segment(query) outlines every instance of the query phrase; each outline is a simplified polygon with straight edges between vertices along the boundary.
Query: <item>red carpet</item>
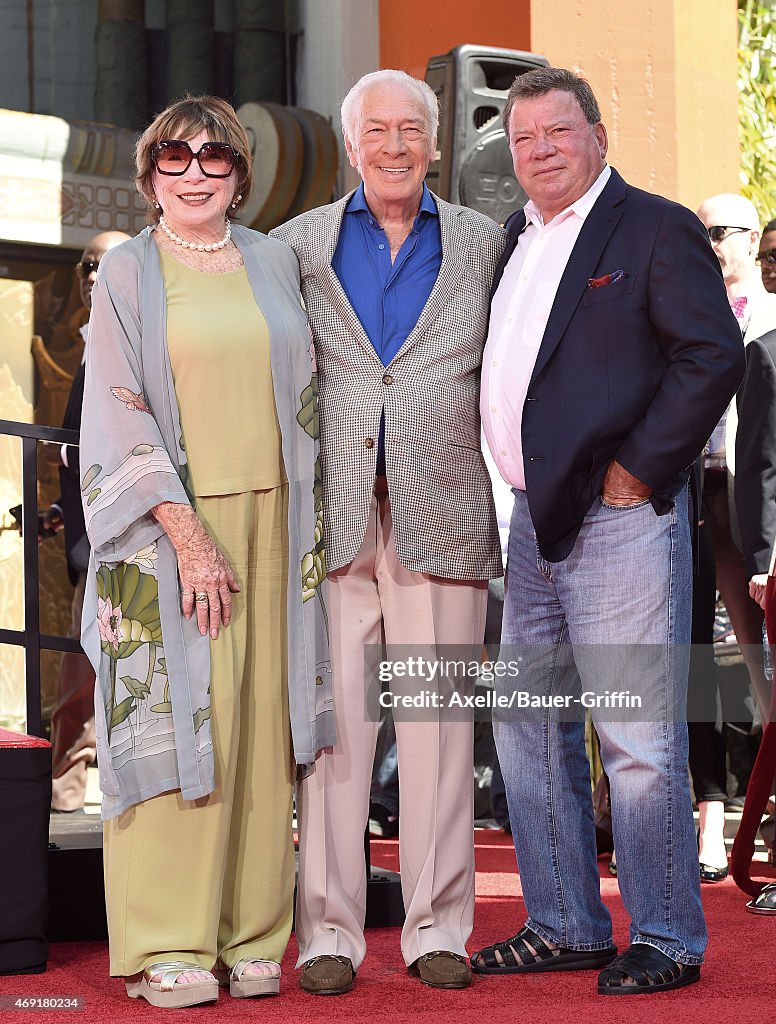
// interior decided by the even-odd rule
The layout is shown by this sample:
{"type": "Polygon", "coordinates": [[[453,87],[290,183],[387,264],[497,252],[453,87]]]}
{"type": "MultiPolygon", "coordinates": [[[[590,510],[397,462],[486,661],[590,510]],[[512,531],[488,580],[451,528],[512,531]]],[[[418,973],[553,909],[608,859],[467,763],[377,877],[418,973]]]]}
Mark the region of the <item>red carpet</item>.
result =
{"type": "MultiPolygon", "coordinates": [[[[352,992],[342,997],[311,997],[299,991],[294,970],[296,947],[293,937],[283,966],[284,980],[280,998],[237,1002],[223,994],[217,1006],[180,1011],[162,1011],[126,998],[122,981],[107,977],[107,947],[98,943],[63,943],[52,946],[48,973],[42,975],[0,978],[0,995],[84,996],[87,1003],[85,1013],[18,1012],[6,1018],[9,1023],[73,1020],[77,1024],[143,1019],[152,1022],[218,1021],[315,1022],[328,1018],[340,1024],[376,1024],[383,1015],[393,1024],[419,1020],[450,1024],[591,1024],[641,1024],[697,1024],[701,1021],[759,1023],[772,1017],[772,987],[776,954],[776,919],[750,916],[744,909],[745,898],[731,880],[702,889],[712,939],[700,984],[660,996],[631,998],[600,997],[595,993],[596,972],[562,973],[525,978],[477,978],[469,991],[437,992],[408,977],[399,950],[399,929],[371,930],[367,933],[369,952],[352,992]]],[[[524,911],[511,842],[500,833],[477,832],[477,910],[470,950],[513,934],[523,922],[524,911]]],[[[615,940],[622,949],[627,945],[627,918],[619,899],[616,880],[609,877],[602,859],[602,892],[614,918],[615,940]]],[[[397,868],[397,843],[373,842],[373,863],[388,868],[397,868]]]]}

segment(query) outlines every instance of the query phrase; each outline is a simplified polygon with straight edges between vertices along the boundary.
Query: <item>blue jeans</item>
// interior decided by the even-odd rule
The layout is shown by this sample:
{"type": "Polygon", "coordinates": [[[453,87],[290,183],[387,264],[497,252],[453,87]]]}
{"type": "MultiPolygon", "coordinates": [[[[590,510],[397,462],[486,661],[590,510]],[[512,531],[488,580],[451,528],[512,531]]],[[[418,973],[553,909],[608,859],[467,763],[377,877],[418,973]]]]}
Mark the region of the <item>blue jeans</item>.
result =
{"type": "Polygon", "coordinates": [[[370,794],[370,803],[375,803],[381,806],[391,815],[399,815],[399,784],[398,751],[394,719],[392,714],[381,720],[378,730],[378,749],[373,767],[370,794]]]}
{"type": "MultiPolygon", "coordinates": [[[[657,516],[649,502],[616,510],[595,499],[570,556],[560,563],[547,563],[539,553],[525,493],[516,491],[510,534],[501,659],[520,658],[519,677],[499,681],[498,692],[524,691],[538,699],[627,689],[644,697],[642,710],[622,712],[596,707],[591,710],[609,780],[620,892],[631,919],[630,942],[647,943],[683,964],[700,964],[708,940],[700,896],[699,868],[688,776],[688,749],[685,710],[691,615],[691,549],[685,488],[669,514],[657,516]]],[[[576,713],[543,708],[535,712],[499,711],[494,729],[506,789],[529,926],[547,941],[576,950],[601,950],[612,944],[611,918],[600,898],[589,767],[584,744],[584,711],[576,704],[576,713]]]]}

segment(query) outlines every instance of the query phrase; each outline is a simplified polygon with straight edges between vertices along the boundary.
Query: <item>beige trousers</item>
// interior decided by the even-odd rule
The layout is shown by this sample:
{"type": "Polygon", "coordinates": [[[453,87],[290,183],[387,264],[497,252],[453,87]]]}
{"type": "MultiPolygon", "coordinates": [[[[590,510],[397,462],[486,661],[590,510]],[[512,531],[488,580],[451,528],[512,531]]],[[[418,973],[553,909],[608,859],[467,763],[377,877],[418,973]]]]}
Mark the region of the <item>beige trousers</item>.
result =
{"type": "MultiPolygon", "coordinates": [[[[95,674],[86,656],[82,653],[64,652],[61,659],[57,691],[57,704],[52,714],[51,725],[52,759],[52,809],[60,811],[74,811],[84,806],[87,781],[87,766],[96,759],[96,743],[94,717],[95,674]]],[[[68,637],[80,638],[86,574],[80,572],[75,588],[71,610],[71,620],[68,637]]]]}
{"type": "Polygon", "coordinates": [[[243,957],[281,961],[291,931],[294,878],[294,856],[291,822],[293,779],[287,687],[286,597],[287,583],[287,485],[273,490],[198,499],[197,512],[228,558],[242,591],[233,596],[233,623],[211,643],[211,689],[216,788],[208,797],[186,803],[178,790],[146,801],[104,824],[105,883],[112,975],[131,975],[160,960],[184,960],[209,970],[216,964],[230,967],[243,957]]]}
{"type": "MultiPolygon", "coordinates": [[[[487,582],[465,583],[440,579],[406,570],[399,561],[394,544],[389,499],[384,495],[373,498],[369,528],[355,561],[329,575],[330,626],[337,746],[319,756],[312,773],[299,785],[297,799],[300,829],[300,856],[296,926],[300,964],[319,954],[346,955],[357,969],[365,955],[364,925],[366,896],[364,833],[368,819],[370,783],[378,726],[377,714],[366,720],[364,694],[364,645],[385,644],[423,645],[424,652],[438,644],[483,644],[487,582]]],[[[402,721],[396,716],[400,795],[400,853],[402,888],[406,917],[401,937],[402,954],[408,965],[427,952],[441,949],[463,954],[473,924],[474,896],[473,816],[473,724],[469,721],[402,721]]]]}

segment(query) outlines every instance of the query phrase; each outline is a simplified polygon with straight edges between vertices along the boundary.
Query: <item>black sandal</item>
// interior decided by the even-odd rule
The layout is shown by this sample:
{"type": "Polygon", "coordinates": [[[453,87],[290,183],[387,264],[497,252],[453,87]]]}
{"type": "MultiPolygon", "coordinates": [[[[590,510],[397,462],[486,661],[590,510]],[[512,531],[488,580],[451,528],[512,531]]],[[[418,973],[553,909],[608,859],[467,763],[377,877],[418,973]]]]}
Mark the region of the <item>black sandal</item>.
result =
{"type": "Polygon", "coordinates": [[[771,883],[763,888],[757,897],[752,900],[745,905],[745,909],[750,913],[764,915],[776,915],[776,883],[771,883]]]}
{"type": "Polygon", "coordinates": [[[551,949],[538,934],[528,927],[524,928],[513,937],[483,948],[471,957],[471,969],[478,974],[504,975],[509,974],[596,969],[608,964],[616,957],[617,951],[615,945],[603,950],[581,951],[564,948],[551,949]]]}
{"type": "Polygon", "coordinates": [[[598,993],[605,995],[632,995],[651,994],[680,988],[700,980],[700,966],[677,963],[671,958],[654,947],[644,943],[634,943],[625,953],[618,957],[600,973],[598,983],[598,993]]]}

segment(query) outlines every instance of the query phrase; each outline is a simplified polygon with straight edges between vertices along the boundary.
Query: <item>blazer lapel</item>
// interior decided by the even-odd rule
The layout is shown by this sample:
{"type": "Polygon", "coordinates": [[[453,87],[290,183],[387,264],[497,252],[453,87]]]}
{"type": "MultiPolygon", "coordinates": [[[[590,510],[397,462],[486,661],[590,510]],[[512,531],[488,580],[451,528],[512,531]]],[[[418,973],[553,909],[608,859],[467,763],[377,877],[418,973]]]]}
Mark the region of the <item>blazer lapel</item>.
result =
{"type": "Polygon", "coordinates": [[[560,282],[538,353],[531,379],[531,384],[538,377],[556,349],[587,287],[587,282],[599,262],[601,255],[623,212],[627,186],[618,173],[612,168],[610,179],[585,220],[560,282]]]}
{"type": "Polygon", "coordinates": [[[442,258],[437,278],[415,326],[391,362],[402,356],[410,346],[424,336],[429,326],[444,308],[448,299],[465,269],[462,254],[468,251],[470,238],[469,227],[461,217],[460,212],[431,193],[439,212],[442,258]]]}
{"type": "MultiPolygon", "coordinates": [[[[393,359],[402,356],[410,346],[423,337],[429,326],[442,310],[465,268],[462,255],[469,247],[470,232],[458,211],[431,193],[439,210],[442,258],[437,278],[415,326],[393,359]]],[[[379,358],[345,292],[332,264],[346,205],[351,197],[352,193],[333,205],[322,216],[327,241],[319,262],[310,269],[319,274],[322,286],[336,311],[368,354],[379,362],[379,358]]]]}
{"type": "Polygon", "coordinates": [[[338,241],[345,209],[353,194],[352,192],[333,204],[322,214],[326,242],[320,253],[320,261],[312,264],[311,271],[317,274],[320,285],[326,293],[338,317],[342,319],[350,331],[369,355],[379,362],[379,358],[355,311],[352,306],[332,265],[333,259],[338,241]]]}
{"type": "Polygon", "coordinates": [[[517,245],[520,236],[525,229],[526,221],[524,211],[520,210],[510,218],[507,224],[507,243],[503,254],[496,268],[489,299],[492,300],[500,283],[505,268],[517,245]]]}

